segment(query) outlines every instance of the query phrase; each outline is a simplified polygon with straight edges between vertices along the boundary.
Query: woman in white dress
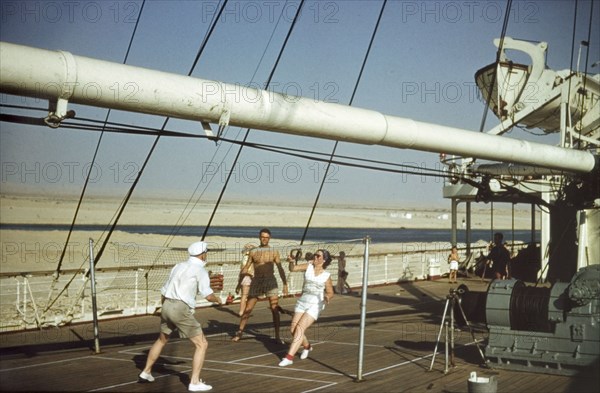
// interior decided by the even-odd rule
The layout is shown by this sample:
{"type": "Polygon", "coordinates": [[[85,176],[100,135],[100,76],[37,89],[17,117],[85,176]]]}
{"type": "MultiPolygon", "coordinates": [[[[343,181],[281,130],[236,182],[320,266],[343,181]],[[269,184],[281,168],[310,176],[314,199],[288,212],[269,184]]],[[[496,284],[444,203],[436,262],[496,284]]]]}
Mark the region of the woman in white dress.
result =
{"type": "Polygon", "coordinates": [[[294,314],[291,324],[291,332],[293,337],[287,355],[280,361],[279,366],[284,367],[293,364],[294,356],[302,345],[303,351],[300,356],[301,359],[306,359],[312,348],[305,334],[307,330],[318,318],[321,312],[329,302],[334,294],[332,281],[329,272],[324,271],[331,262],[331,254],[326,250],[321,249],[316,251],[311,262],[299,265],[294,263],[292,258],[290,262],[290,272],[304,271],[304,283],[301,297],[298,300],[295,307],[294,314]]]}

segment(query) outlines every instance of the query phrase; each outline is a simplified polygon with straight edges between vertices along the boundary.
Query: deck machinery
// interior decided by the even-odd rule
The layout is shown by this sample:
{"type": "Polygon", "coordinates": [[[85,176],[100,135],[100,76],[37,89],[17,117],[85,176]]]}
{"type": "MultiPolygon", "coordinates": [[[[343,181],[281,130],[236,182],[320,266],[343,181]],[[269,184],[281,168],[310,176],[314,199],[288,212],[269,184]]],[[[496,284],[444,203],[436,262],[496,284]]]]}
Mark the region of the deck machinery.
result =
{"type": "Polygon", "coordinates": [[[452,199],[453,230],[456,226],[456,205],[460,202],[496,201],[544,205],[547,212],[542,218],[543,279],[552,287],[529,286],[518,280],[493,281],[486,293],[465,293],[463,301],[471,316],[480,315],[491,331],[486,353],[499,366],[546,372],[559,372],[596,363],[600,354],[598,324],[600,319],[598,266],[600,262],[600,164],[598,158],[600,134],[600,76],[578,72],[549,70],[545,63],[546,43],[533,44],[506,38],[494,42],[502,47],[500,61],[482,69],[475,77],[484,99],[502,123],[489,132],[475,132],[386,115],[375,111],[299,97],[291,97],[271,91],[184,76],[73,55],[69,52],[38,49],[4,42],[0,43],[0,92],[49,100],[49,110],[45,123],[54,128],[73,115],[67,106],[72,103],[179,118],[198,122],[211,139],[219,138],[223,128],[230,125],[348,142],[443,153],[452,181],[444,187],[444,196],[452,199]],[[540,127],[548,133],[560,133],[560,144],[556,146],[508,138],[501,135],[514,126],[540,127]],[[96,96],[87,93],[85,88],[92,86],[103,91],[130,84],[136,88],[134,100],[120,100],[111,94],[96,96]],[[515,64],[506,57],[506,49],[521,51],[531,56],[532,65],[515,64]],[[220,127],[216,135],[212,132],[211,123],[220,127]],[[476,160],[496,161],[482,163],[476,160]]]}
{"type": "Polygon", "coordinates": [[[485,323],[489,331],[489,338],[484,351],[490,366],[494,368],[503,368],[564,375],[573,375],[590,367],[597,367],[600,354],[600,328],[599,324],[600,302],[600,265],[592,265],[579,270],[570,282],[556,282],[550,287],[534,287],[516,279],[495,280],[490,283],[487,292],[469,292],[465,285],[461,290],[460,300],[467,318],[471,322],[485,323]]]}
{"type": "MultiPolygon", "coordinates": [[[[486,323],[489,330],[486,356],[493,367],[507,368],[558,374],[573,374],[588,366],[597,366],[600,355],[600,245],[599,177],[597,173],[581,175],[507,163],[476,164],[475,159],[462,159],[460,167],[452,161],[447,165],[461,176],[476,178],[477,182],[456,181],[445,188],[445,196],[452,198],[454,207],[458,202],[483,201],[538,204],[545,207],[542,236],[543,266],[536,285],[526,284],[519,279],[493,280],[486,292],[472,293],[466,288],[461,300],[470,320],[486,323]]],[[[500,62],[489,65],[476,72],[476,82],[488,106],[499,119],[500,124],[487,133],[500,135],[514,127],[538,128],[547,133],[560,133],[560,147],[598,152],[600,133],[600,77],[579,72],[550,70],[545,63],[547,43],[532,43],[505,38],[501,50],[500,62]],[[516,63],[507,58],[506,50],[525,52],[531,59],[530,65],[516,63]]]]}

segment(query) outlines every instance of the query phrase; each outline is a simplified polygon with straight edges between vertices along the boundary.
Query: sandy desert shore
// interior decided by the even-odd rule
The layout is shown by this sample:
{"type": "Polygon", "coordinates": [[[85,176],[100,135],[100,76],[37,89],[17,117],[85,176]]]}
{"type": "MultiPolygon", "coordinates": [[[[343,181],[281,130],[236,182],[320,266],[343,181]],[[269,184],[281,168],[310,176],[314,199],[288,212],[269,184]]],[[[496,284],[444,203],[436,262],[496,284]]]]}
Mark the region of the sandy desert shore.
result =
{"type": "MultiPolygon", "coordinates": [[[[371,207],[339,206],[317,207],[311,223],[312,227],[355,228],[450,228],[450,208],[406,208],[390,209],[371,207]]],[[[68,231],[56,230],[15,230],[1,229],[0,236],[2,261],[0,269],[3,273],[17,271],[49,271],[55,269],[68,235],[68,231]]],[[[289,206],[272,204],[265,206],[248,203],[228,203],[220,205],[211,226],[250,226],[271,227],[276,234],[276,227],[304,227],[310,213],[311,206],[289,206]]],[[[213,203],[186,207],[186,202],[155,200],[131,200],[118,223],[125,225],[163,225],[175,227],[179,225],[206,225],[214,207],[213,203]]],[[[77,204],[77,199],[12,196],[0,196],[0,224],[71,224],[77,204]]],[[[199,236],[172,236],[153,234],[133,234],[117,230],[112,235],[109,242],[159,247],[186,247],[192,242],[199,240],[199,236]]],[[[77,218],[77,225],[90,224],[108,225],[117,210],[120,201],[107,199],[84,200],[77,218]]],[[[77,227],[71,236],[62,268],[67,269],[80,268],[82,262],[87,256],[90,238],[100,241],[102,231],[78,231],[77,227]]],[[[205,241],[224,248],[240,248],[247,243],[258,243],[257,238],[241,238],[208,236],[205,241]]],[[[474,229],[489,229],[491,217],[489,205],[472,208],[472,223],[474,229]]],[[[513,210],[494,208],[494,228],[511,228],[513,224],[513,210]]],[[[531,221],[531,210],[515,210],[514,217],[514,229],[529,229],[531,221]]],[[[371,252],[392,252],[399,248],[398,244],[374,244],[371,252]]],[[[458,213],[459,226],[465,213],[458,213]]],[[[273,243],[278,245],[275,233],[273,243]]]]}
{"type": "MultiPolygon", "coordinates": [[[[311,222],[312,227],[393,228],[450,228],[450,204],[446,207],[416,207],[404,206],[401,201],[396,208],[344,206],[318,206],[311,222]]],[[[312,205],[299,205],[239,203],[221,203],[211,225],[218,226],[305,227],[312,207],[312,205]]],[[[147,200],[131,199],[119,220],[120,225],[206,225],[214,208],[214,202],[192,205],[187,205],[185,201],[163,200],[147,200]]],[[[74,198],[29,197],[0,195],[0,222],[5,224],[10,223],[33,224],[70,224],[73,219],[78,201],[74,198]]],[[[86,198],[81,205],[77,219],[77,224],[108,224],[118,210],[121,200],[114,199],[86,198]]],[[[489,229],[492,218],[490,204],[472,204],[472,229],[489,229]]],[[[494,206],[493,217],[494,228],[511,228],[513,224],[513,212],[509,205],[498,205],[494,206]]],[[[531,222],[531,211],[526,207],[514,211],[514,228],[519,229],[529,229],[531,222]]],[[[465,216],[460,204],[458,218],[459,223],[465,216]]]]}

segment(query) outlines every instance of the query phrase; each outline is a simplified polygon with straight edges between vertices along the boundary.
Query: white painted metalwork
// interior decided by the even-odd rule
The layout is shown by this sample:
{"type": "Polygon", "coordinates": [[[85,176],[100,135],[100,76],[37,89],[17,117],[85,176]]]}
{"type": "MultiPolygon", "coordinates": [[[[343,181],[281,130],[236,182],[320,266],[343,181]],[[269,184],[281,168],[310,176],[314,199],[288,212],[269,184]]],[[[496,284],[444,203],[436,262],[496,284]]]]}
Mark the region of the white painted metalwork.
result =
{"type": "MultiPolygon", "coordinates": [[[[220,128],[229,125],[364,144],[372,144],[473,157],[538,166],[552,169],[584,173],[591,172],[595,166],[594,156],[590,152],[567,149],[416,121],[409,119],[385,115],[375,111],[280,94],[239,85],[201,79],[78,56],[71,57],[60,51],[50,51],[2,42],[0,46],[0,92],[47,99],[53,104],[68,96],[69,102],[198,121],[204,123],[218,123],[220,128]]],[[[62,106],[58,114],[67,113],[62,106]]]]}

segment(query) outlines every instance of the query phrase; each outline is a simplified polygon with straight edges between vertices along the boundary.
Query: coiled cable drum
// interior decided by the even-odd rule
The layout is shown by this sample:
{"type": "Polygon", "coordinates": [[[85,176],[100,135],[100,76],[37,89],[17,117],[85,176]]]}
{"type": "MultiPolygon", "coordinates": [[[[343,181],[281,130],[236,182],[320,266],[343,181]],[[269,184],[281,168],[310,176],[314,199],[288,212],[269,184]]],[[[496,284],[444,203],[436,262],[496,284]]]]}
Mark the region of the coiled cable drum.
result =
{"type": "Polygon", "coordinates": [[[552,327],[548,318],[548,306],[551,292],[551,288],[544,288],[521,286],[514,286],[510,304],[510,327],[514,330],[524,330],[542,332],[552,332],[552,327]]]}

